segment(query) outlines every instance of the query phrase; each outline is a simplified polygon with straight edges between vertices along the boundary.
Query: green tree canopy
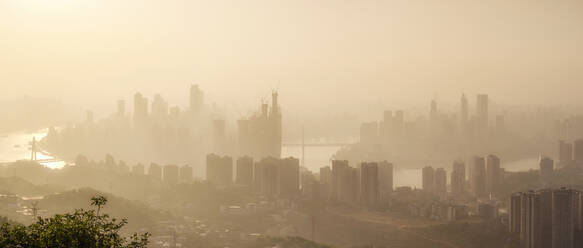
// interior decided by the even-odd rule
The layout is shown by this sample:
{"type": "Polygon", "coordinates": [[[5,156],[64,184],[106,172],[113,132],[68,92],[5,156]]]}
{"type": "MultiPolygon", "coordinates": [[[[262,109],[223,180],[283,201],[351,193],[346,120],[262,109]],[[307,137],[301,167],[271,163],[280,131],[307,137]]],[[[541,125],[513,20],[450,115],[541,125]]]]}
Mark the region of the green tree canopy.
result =
{"type": "MultiPolygon", "coordinates": [[[[0,247],[63,248],[79,247],[96,248],[147,248],[149,233],[139,234],[135,233],[129,237],[124,237],[119,233],[121,228],[128,223],[125,219],[118,220],[114,218],[110,218],[107,214],[99,215],[93,210],[89,210],[77,209],[74,213],[58,214],[49,218],[40,218],[34,223],[28,226],[16,224],[4,223],[0,228],[0,247]]],[[[95,204],[100,209],[107,201],[103,196],[92,199],[94,204],[96,199],[99,199],[99,204],[95,204]]]]}

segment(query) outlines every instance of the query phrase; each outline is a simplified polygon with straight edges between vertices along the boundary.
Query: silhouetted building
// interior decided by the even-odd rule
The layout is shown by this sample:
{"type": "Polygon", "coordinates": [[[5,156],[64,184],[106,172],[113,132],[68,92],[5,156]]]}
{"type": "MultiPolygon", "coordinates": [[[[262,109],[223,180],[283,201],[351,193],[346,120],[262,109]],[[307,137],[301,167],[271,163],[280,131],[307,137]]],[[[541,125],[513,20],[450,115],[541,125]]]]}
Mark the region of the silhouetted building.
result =
{"type": "Polygon", "coordinates": [[[386,161],[383,161],[378,163],[378,174],[379,190],[380,198],[382,199],[386,199],[389,197],[393,190],[393,164],[386,161]]]}
{"type": "Polygon", "coordinates": [[[469,110],[468,101],[465,95],[466,94],[462,94],[460,102],[460,127],[465,130],[469,119],[469,110]]]}
{"type": "Polygon", "coordinates": [[[343,173],[343,171],[350,168],[350,167],[347,160],[333,160],[332,163],[332,175],[331,198],[336,200],[340,200],[341,188],[341,181],[343,173]]]}
{"type": "Polygon", "coordinates": [[[477,103],[476,108],[477,106],[476,118],[478,126],[484,128],[488,127],[488,95],[484,94],[478,94],[477,97],[477,103]]]}
{"type": "Polygon", "coordinates": [[[501,178],[500,167],[500,160],[497,156],[493,155],[488,155],[487,159],[486,178],[486,189],[488,194],[492,194],[492,195],[498,192],[500,183],[501,181],[500,176],[501,178]]]}
{"type": "Polygon", "coordinates": [[[118,173],[128,173],[130,172],[130,168],[129,167],[124,161],[120,160],[118,164],[117,169],[118,173]]]}
{"type": "Polygon", "coordinates": [[[240,185],[251,186],[252,186],[253,180],[253,160],[251,157],[245,156],[237,159],[236,166],[236,183],[240,185]]]}
{"type": "Polygon", "coordinates": [[[457,196],[463,194],[465,186],[466,175],[465,170],[465,164],[461,161],[454,161],[453,166],[453,168],[451,174],[451,191],[454,196],[457,196]]]}
{"type": "Polygon", "coordinates": [[[359,187],[359,170],[356,168],[349,167],[341,170],[340,173],[340,180],[339,184],[340,188],[339,195],[339,200],[345,203],[350,203],[352,204],[358,201],[359,187]]]}
{"type": "Polygon", "coordinates": [[[497,208],[495,205],[486,203],[482,203],[478,205],[478,216],[481,218],[485,220],[493,220],[497,218],[498,216],[497,212],[498,212],[497,208]]]}
{"type": "Polygon", "coordinates": [[[232,184],[233,170],[233,165],[232,158],[228,156],[223,156],[223,157],[213,154],[209,154],[207,157],[207,168],[206,173],[208,181],[221,185],[228,185],[232,184]]]}
{"type": "Polygon", "coordinates": [[[486,174],[485,161],[483,157],[479,157],[475,156],[473,160],[472,168],[471,173],[471,180],[472,190],[474,194],[478,197],[483,197],[487,196],[486,185],[486,174]]]}
{"type": "Polygon", "coordinates": [[[447,193],[447,174],[444,168],[438,168],[435,170],[434,179],[434,185],[435,193],[437,194],[441,197],[445,197],[447,193]]]}
{"type": "Polygon", "coordinates": [[[144,126],[147,122],[148,118],[148,99],[144,97],[143,97],[141,93],[136,93],[134,96],[134,111],[133,115],[134,125],[140,127],[140,126],[144,126]]]}
{"type": "Polygon", "coordinates": [[[320,194],[324,199],[328,199],[331,197],[332,185],[332,171],[330,167],[328,166],[324,166],[326,167],[321,167],[319,173],[319,179],[321,186],[320,194]]]}
{"type": "Polygon", "coordinates": [[[257,158],[264,157],[268,157],[281,158],[282,132],[282,128],[281,121],[282,117],[280,107],[278,103],[278,92],[272,92],[272,105],[270,109],[268,104],[261,104],[261,112],[247,119],[239,120],[238,125],[240,154],[250,155],[257,158]]]}
{"type": "Polygon", "coordinates": [[[374,163],[369,163],[363,162],[365,163],[361,163],[360,170],[360,194],[362,203],[368,206],[373,206],[378,203],[379,197],[379,184],[378,180],[379,176],[378,169],[378,164],[373,162],[374,163]]]}
{"type": "Polygon", "coordinates": [[[509,208],[509,232],[519,234],[520,240],[522,247],[536,248],[541,247],[552,247],[552,211],[553,191],[546,189],[535,191],[530,191],[522,193],[516,193],[511,196],[509,208]]]}
{"type": "Polygon", "coordinates": [[[184,183],[188,183],[192,182],[194,178],[193,175],[193,168],[189,165],[184,165],[184,166],[180,168],[180,182],[184,183]]]}
{"type": "Polygon", "coordinates": [[[162,169],[160,165],[153,163],[151,163],[149,167],[148,174],[152,179],[157,180],[161,180],[162,178],[162,169]]]}
{"type": "Polygon", "coordinates": [[[547,157],[542,156],[539,158],[540,176],[540,180],[543,185],[547,186],[551,184],[552,182],[552,176],[554,167],[554,163],[553,160],[547,157]]]}
{"type": "Polygon", "coordinates": [[[378,128],[379,141],[384,144],[388,143],[390,141],[393,128],[394,121],[393,120],[393,115],[392,111],[388,110],[387,110],[383,112],[383,120],[379,123],[378,128]]]}
{"type": "Polygon", "coordinates": [[[537,238],[540,242],[541,245],[537,247],[552,247],[552,224],[553,220],[552,211],[553,191],[549,189],[542,189],[537,192],[540,196],[540,205],[535,206],[535,213],[540,214],[540,219],[539,217],[541,227],[540,234],[540,239],[537,238]],[[541,210],[536,210],[538,207],[541,210]]]}
{"type": "Polygon", "coordinates": [[[531,191],[524,194],[525,200],[525,218],[526,216],[524,235],[525,239],[524,241],[525,247],[529,248],[540,247],[541,242],[542,224],[541,218],[540,207],[541,202],[540,195],[536,193],[531,191]]]}
{"type": "Polygon", "coordinates": [[[179,170],[178,166],[174,165],[167,165],[163,167],[163,181],[168,184],[178,184],[179,180],[179,170]]]}
{"type": "Polygon", "coordinates": [[[574,191],[569,189],[562,188],[558,190],[553,190],[552,211],[552,248],[574,248],[574,218],[573,199],[574,191]]]}
{"type": "Polygon", "coordinates": [[[260,177],[261,175],[260,182],[260,193],[266,197],[273,199],[277,197],[279,185],[278,180],[279,176],[278,163],[278,159],[272,157],[268,157],[262,159],[259,163],[259,168],[257,168],[261,170],[260,177]]]}
{"type": "Polygon", "coordinates": [[[560,140],[559,143],[559,161],[560,167],[563,167],[567,165],[572,164],[571,163],[573,159],[573,145],[562,140],[560,140]]]}
{"type": "Polygon", "coordinates": [[[278,184],[277,191],[278,198],[282,199],[288,199],[296,197],[299,195],[300,185],[300,181],[299,160],[295,158],[290,157],[288,158],[278,160],[278,179],[277,177],[278,184]]]}
{"type": "Polygon", "coordinates": [[[169,111],[168,107],[168,103],[158,94],[156,94],[153,99],[152,101],[151,108],[151,115],[150,113],[151,118],[155,123],[159,125],[163,125],[164,123],[168,118],[169,111]]]}
{"type": "Polygon", "coordinates": [[[252,187],[255,192],[261,192],[262,180],[262,166],[264,164],[260,162],[262,161],[258,161],[253,163],[253,185],[252,187]]]}
{"type": "Polygon", "coordinates": [[[511,195],[508,210],[509,231],[510,233],[519,234],[521,229],[520,223],[521,219],[521,201],[522,193],[515,193],[511,195]]]}
{"type": "Polygon", "coordinates": [[[126,113],[125,101],[123,100],[118,100],[117,103],[117,111],[116,115],[119,117],[124,117],[126,113]]]}
{"type": "Polygon", "coordinates": [[[200,89],[198,85],[191,85],[190,90],[190,109],[191,113],[195,114],[199,114],[202,110],[204,103],[204,93],[200,89]]]}
{"type": "Polygon", "coordinates": [[[145,173],[145,169],[143,164],[139,164],[132,166],[132,173],[139,175],[144,175],[145,173]]]}
{"type": "Polygon", "coordinates": [[[573,142],[573,158],[574,162],[578,165],[583,165],[583,139],[578,139],[573,142]]]}
{"type": "Polygon", "coordinates": [[[432,123],[433,125],[438,119],[438,113],[437,102],[434,98],[430,103],[430,112],[429,114],[430,120],[432,123]]]}
{"type": "Polygon", "coordinates": [[[434,170],[431,166],[427,166],[422,169],[422,187],[423,191],[427,192],[431,192],[431,193],[435,191],[434,186],[434,170]]]}

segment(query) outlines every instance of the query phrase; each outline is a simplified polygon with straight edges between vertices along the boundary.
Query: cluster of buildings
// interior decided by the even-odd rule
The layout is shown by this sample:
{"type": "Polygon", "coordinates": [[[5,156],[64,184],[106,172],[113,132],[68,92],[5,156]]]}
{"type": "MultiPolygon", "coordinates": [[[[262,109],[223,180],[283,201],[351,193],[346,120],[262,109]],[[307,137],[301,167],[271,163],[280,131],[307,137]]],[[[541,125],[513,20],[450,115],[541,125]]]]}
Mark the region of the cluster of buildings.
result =
{"type": "Polygon", "coordinates": [[[235,165],[236,172],[233,174],[233,159],[228,156],[221,156],[213,154],[207,155],[206,172],[207,180],[210,182],[220,186],[238,185],[248,187],[268,198],[273,199],[291,199],[299,196],[300,190],[300,171],[299,160],[295,158],[284,158],[266,157],[258,161],[254,161],[251,157],[246,156],[238,158],[235,165]]]}
{"type": "Polygon", "coordinates": [[[322,200],[326,200],[351,204],[359,203],[365,206],[374,207],[382,201],[388,200],[393,189],[393,164],[385,161],[381,162],[362,162],[358,168],[351,167],[348,161],[344,160],[332,160],[332,166],[320,167],[320,179],[316,187],[318,188],[316,197],[322,200]]]}
{"type": "Polygon", "coordinates": [[[278,103],[278,92],[272,92],[272,103],[270,107],[267,103],[262,103],[260,112],[248,118],[238,120],[238,138],[239,154],[244,154],[255,158],[272,157],[278,158],[281,157],[282,133],[282,117],[280,107],[278,103]]]}
{"type": "Polygon", "coordinates": [[[412,217],[417,217],[435,220],[446,221],[451,222],[463,219],[468,217],[468,207],[464,205],[455,204],[450,202],[433,201],[426,203],[414,203],[409,205],[410,215],[412,217]]]}
{"type": "Polygon", "coordinates": [[[559,164],[557,164],[561,167],[570,166],[583,166],[583,139],[578,139],[571,143],[560,139],[558,146],[559,153],[558,151],[559,164]]]}
{"type": "Polygon", "coordinates": [[[259,111],[251,116],[236,121],[237,135],[232,135],[228,129],[230,125],[224,118],[224,111],[215,106],[211,107],[205,106],[204,93],[198,85],[190,85],[189,106],[184,108],[173,106],[159,94],[149,98],[138,92],[133,95],[133,106],[129,107],[125,100],[117,100],[117,110],[108,118],[97,121],[92,111],[87,111],[86,121],[57,130],[53,128],[43,141],[44,148],[60,157],[72,159],[79,154],[83,154],[92,159],[98,158],[109,152],[117,157],[134,159],[138,158],[143,161],[159,161],[170,164],[203,164],[206,154],[213,153],[219,154],[248,155],[256,158],[271,157],[281,158],[282,134],[282,116],[277,92],[272,93],[271,104],[262,103],[259,111]]]}
{"type": "MultiPolygon", "coordinates": [[[[494,195],[498,192],[504,173],[504,169],[500,167],[500,159],[494,155],[488,155],[486,159],[483,157],[475,156],[469,170],[469,175],[470,188],[466,190],[466,167],[463,161],[454,161],[451,173],[451,194],[453,197],[462,195],[469,190],[475,196],[479,198],[485,198],[494,195]]],[[[422,189],[426,192],[437,195],[444,200],[448,195],[447,186],[447,174],[445,168],[439,168],[435,169],[430,166],[422,168],[422,189]]]]}
{"type": "MultiPolygon", "coordinates": [[[[360,130],[360,143],[365,144],[388,144],[406,136],[405,133],[418,132],[422,130],[427,130],[429,134],[454,134],[457,129],[461,133],[468,133],[475,131],[487,130],[490,126],[489,107],[488,95],[484,94],[478,94],[476,98],[476,108],[475,115],[470,115],[469,104],[464,93],[461,97],[459,113],[453,114],[446,114],[439,111],[437,100],[431,100],[430,105],[429,117],[421,123],[405,122],[404,117],[404,112],[400,110],[394,112],[389,110],[384,112],[382,120],[370,122],[362,123],[360,130]]],[[[504,115],[497,115],[494,122],[494,126],[495,130],[504,130],[505,124],[504,115]]]]}
{"type": "Polygon", "coordinates": [[[509,231],[514,234],[518,235],[522,247],[531,248],[568,248],[579,247],[583,245],[581,237],[583,228],[583,195],[581,191],[566,188],[552,189],[547,188],[536,191],[521,192],[513,194],[510,199],[509,206],[509,231]]]}

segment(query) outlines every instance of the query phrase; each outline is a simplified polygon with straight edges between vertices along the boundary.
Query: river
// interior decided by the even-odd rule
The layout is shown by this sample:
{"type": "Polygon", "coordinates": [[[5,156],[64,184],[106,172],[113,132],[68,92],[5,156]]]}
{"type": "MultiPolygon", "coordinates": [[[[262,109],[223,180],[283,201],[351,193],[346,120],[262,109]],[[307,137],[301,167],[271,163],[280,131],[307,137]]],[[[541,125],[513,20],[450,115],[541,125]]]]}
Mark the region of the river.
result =
{"type": "MultiPolygon", "coordinates": [[[[23,132],[0,134],[0,163],[12,162],[25,159],[30,159],[31,155],[30,147],[30,143],[34,137],[37,141],[46,136],[47,129],[43,129],[35,132],[23,132]]],[[[320,167],[331,165],[330,159],[342,146],[307,146],[305,149],[305,167],[313,172],[318,172],[320,167]]],[[[421,173],[421,169],[411,169],[399,168],[399,165],[395,165],[394,178],[394,183],[395,187],[402,186],[421,187],[422,183],[421,173]]],[[[506,163],[503,160],[501,166],[508,171],[521,171],[538,168],[537,158],[527,159],[506,163]]],[[[290,157],[302,158],[302,151],[300,146],[283,146],[282,151],[282,157],[290,157]]],[[[67,164],[63,161],[56,161],[58,162],[40,163],[52,169],[59,169],[67,164]]],[[[55,158],[47,154],[37,153],[38,160],[53,159],[55,158]]]]}
{"type": "MultiPolygon", "coordinates": [[[[47,128],[33,132],[24,132],[6,133],[0,134],[0,163],[4,163],[13,162],[19,160],[25,160],[31,158],[30,144],[34,137],[38,141],[47,135],[47,128]]],[[[41,162],[41,164],[53,169],[58,169],[64,167],[66,163],[63,161],[56,161],[52,162],[41,162]]],[[[55,159],[54,157],[44,153],[39,152],[36,159],[40,160],[55,159]]]]}
{"type": "MultiPolygon", "coordinates": [[[[319,169],[324,166],[329,166],[331,158],[342,146],[319,147],[317,146],[305,146],[305,167],[312,172],[319,172],[319,169]]],[[[421,188],[422,186],[422,171],[420,168],[416,169],[406,168],[399,168],[399,165],[395,165],[394,170],[394,187],[407,186],[421,188]]],[[[501,161],[501,167],[513,172],[518,171],[526,171],[532,169],[538,169],[538,158],[531,158],[510,162],[501,161]]],[[[301,158],[302,156],[301,146],[284,146],[282,149],[282,157],[292,157],[301,158]]],[[[434,165],[434,167],[440,167],[442,166],[448,170],[448,179],[450,171],[449,170],[451,166],[445,165],[434,165]]],[[[465,172],[468,173],[468,167],[465,172]]]]}

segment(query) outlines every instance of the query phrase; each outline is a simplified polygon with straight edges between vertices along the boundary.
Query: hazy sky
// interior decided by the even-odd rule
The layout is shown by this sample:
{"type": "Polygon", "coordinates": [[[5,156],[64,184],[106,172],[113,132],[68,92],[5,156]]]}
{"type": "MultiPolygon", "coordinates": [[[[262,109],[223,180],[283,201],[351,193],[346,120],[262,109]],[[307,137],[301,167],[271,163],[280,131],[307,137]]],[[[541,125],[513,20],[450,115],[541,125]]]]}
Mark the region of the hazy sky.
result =
{"type": "Polygon", "coordinates": [[[283,104],[300,109],[316,104],[331,108],[380,104],[392,106],[409,102],[422,103],[436,95],[441,99],[457,100],[462,91],[472,94],[484,92],[503,102],[580,103],[583,88],[583,0],[550,1],[491,0],[487,1],[364,1],[320,0],[267,1],[106,0],[0,0],[0,97],[49,96],[69,102],[77,101],[85,105],[114,104],[113,100],[124,97],[129,100],[132,93],[139,90],[150,96],[157,92],[172,98],[171,104],[185,104],[188,84],[199,83],[206,93],[208,98],[228,107],[237,103],[250,107],[274,88],[281,90],[283,104]]]}

